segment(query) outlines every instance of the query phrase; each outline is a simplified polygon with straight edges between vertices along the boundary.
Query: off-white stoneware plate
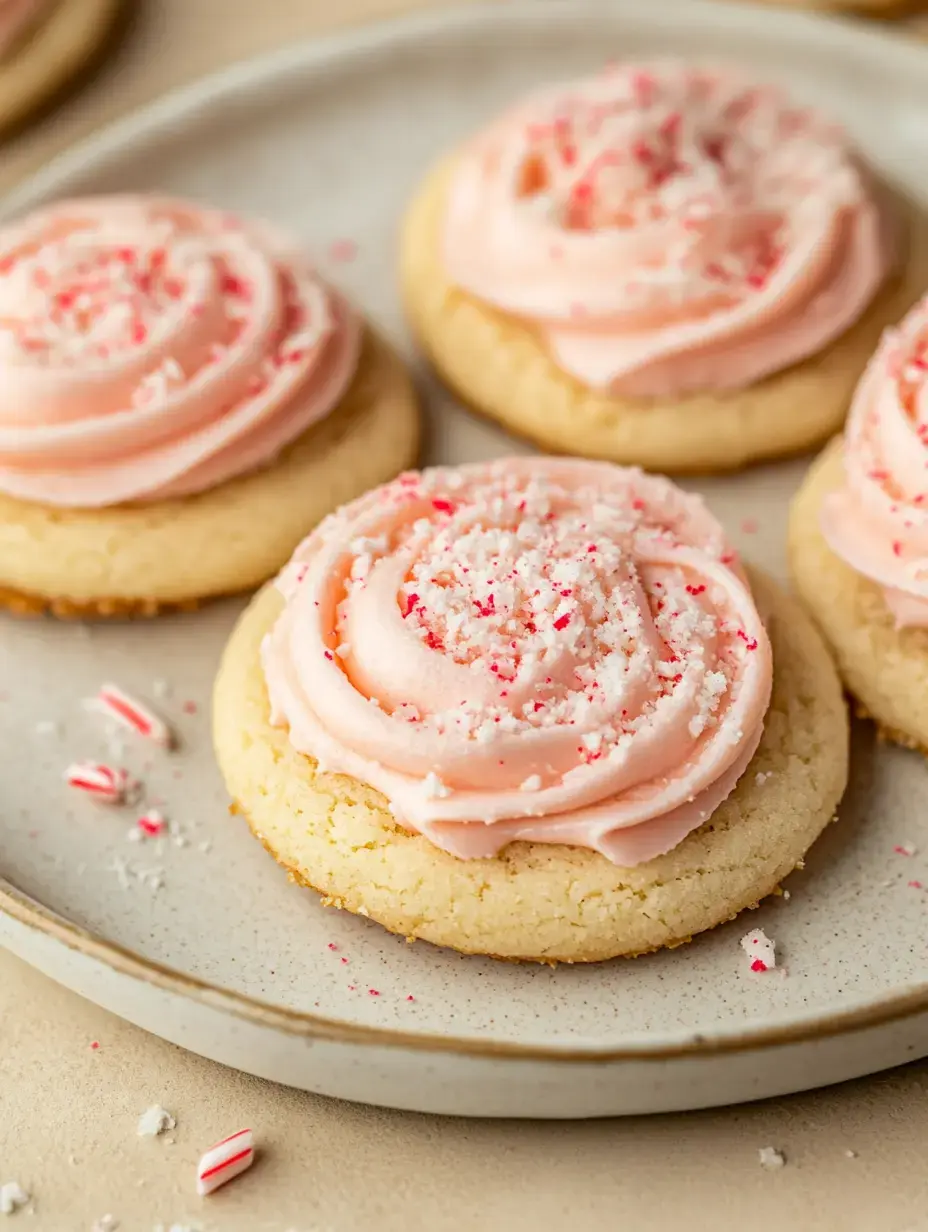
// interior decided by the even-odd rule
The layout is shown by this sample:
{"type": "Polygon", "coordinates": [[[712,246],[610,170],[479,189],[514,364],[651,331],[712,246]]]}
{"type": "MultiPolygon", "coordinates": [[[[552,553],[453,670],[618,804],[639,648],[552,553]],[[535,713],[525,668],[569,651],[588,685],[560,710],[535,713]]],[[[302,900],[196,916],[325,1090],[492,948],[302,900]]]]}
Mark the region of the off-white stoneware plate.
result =
{"type": "MultiPolygon", "coordinates": [[[[55,979],[161,1036],[230,1065],[313,1091],[404,1108],[474,1115],[572,1117],[680,1109],[752,1099],[838,1081],[928,1054],[928,892],[908,883],[928,880],[928,769],[917,754],[877,748],[869,726],[855,732],[853,785],[839,819],[788,885],[790,896],[671,953],[586,968],[517,966],[408,945],[369,922],[329,910],[289,882],[227,808],[207,736],[211,677],[239,605],[229,602],[190,616],[119,627],[0,622],[0,940],[55,979]],[[176,841],[130,844],[133,810],[108,811],[69,797],[61,775],[70,758],[114,755],[145,779],[148,793],[181,828],[176,841]],[[149,699],[165,680],[171,691],[157,703],[179,729],[183,747],[168,757],[127,739],[123,756],[81,702],[107,678],[149,699]],[[776,938],[786,972],[759,977],[748,972],[738,939],[756,924],[776,938]],[[913,857],[893,851],[907,843],[920,849],[913,857]]],[[[607,58],[672,51],[745,60],[840,115],[881,170],[928,201],[928,51],[857,28],[766,10],[681,1],[535,2],[426,17],[288,49],[205,81],[126,121],[49,167],[8,202],[8,216],[56,195],[141,189],[186,194],[288,224],[305,238],[325,268],[395,340],[406,346],[394,285],[394,238],[403,203],[428,161],[527,87],[594,68],[607,58]],[[347,238],[359,246],[352,262],[332,260],[331,246],[347,238]]],[[[782,576],[785,505],[805,466],[800,462],[700,485],[744,552],[782,576]]],[[[432,460],[463,461],[524,449],[429,388],[432,460]]]]}

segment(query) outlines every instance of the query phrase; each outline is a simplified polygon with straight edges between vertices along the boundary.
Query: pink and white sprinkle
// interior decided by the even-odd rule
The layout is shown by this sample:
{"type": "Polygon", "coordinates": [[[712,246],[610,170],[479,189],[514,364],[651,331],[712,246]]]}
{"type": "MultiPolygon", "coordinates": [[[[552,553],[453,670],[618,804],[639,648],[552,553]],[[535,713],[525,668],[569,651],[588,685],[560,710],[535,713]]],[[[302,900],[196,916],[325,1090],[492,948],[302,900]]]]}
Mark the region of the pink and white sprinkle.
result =
{"type": "Polygon", "coordinates": [[[254,1160],[253,1132],[249,1129],[243,1129],[219,1142],[207,1151],[200,1159],[197,1170],[197,1192],[202,1196],[208,1195],[249,1168],[254,1160]]]}

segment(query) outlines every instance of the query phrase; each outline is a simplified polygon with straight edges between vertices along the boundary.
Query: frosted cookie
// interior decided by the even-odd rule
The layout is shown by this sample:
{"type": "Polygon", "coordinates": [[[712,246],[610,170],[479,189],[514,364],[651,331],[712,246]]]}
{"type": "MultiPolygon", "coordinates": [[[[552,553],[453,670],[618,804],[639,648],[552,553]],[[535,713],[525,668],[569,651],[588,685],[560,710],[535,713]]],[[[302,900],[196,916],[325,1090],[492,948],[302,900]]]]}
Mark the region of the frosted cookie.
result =
{"type": "Polygon", "coordinates": [[[106,43],[122,6],[122,0],[0,0],[0,131],[11,128],[29,117],[94,60],[106,43]]]}
{"type": "Polygon", "coordinates": [[[318,519],[416,460],[419,418],[413,390],[400,361],[335,290],[323,283],[298,245],[259,225],[181,201],[113,196],[51,206],[0,233],[0,602],[15,610],[97,615],[148,613],[254,587],[277,572],[318,519]]]}
{"type": "Polygon", "coordinates": [[[917,10],[924,0],[761,0],[765,4],[792,9],[852,13],[879,18],[896,17],[904,16],[917,10]]]}
{"type": "Polygon", "coordinates": [[[484,465],[408,474],[327,519],[302,545],[276,584],[256,597],[229,641],[215,686],[214,731],[218,758],[232,798],[266,848],[302,882],[339,907],[370,917],[397,933],[466,951],[517,959],[591,961],[678,944],[771,894],[831,818],[846,781],[847,720],[839,682],[819,636],[797,606],[763,576],[746,577],[702,501],[642,472],[574,460],[515,458],[484,465]]]}
{"type": "Polygon", "coordinates": [[[810,448],[841,426],[856,381],[883,328],[914,303],[928,277],[928,228],[913,220],[911,229],[866,176],[837,126],[775,88],[674,62],[620,66],[593,79],[545,90],[505,114],[429,174],[408,211],[402,243],[402,280],[410,324],[441,374],[466,403],[547,449],[633,463],[659,471],[715,471],[810,448]],[[905,250],[905,276],[890,276],[894,253],[905,250]]]}
{"type": "Polygon", "coordinates": [[[846,684],[862,707],[892,739],[928,750],[928,298],[883,339],[857,391],[844,439],[835,441],[812,468],[793,505],[790,522],[790,560],[795,587],[833,649],[846,684]]]}

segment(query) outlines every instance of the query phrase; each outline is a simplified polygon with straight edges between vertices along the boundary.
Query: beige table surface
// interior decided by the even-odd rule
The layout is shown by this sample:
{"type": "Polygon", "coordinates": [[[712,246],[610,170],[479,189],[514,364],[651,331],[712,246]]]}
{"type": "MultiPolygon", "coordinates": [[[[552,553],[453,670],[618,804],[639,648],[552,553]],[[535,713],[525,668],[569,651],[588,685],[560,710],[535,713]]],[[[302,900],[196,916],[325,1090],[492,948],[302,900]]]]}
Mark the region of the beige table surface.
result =
{"type": "MultiPolygon", "coordinates": [[[[625,1232],[749,1232],[782,1228],[811,1232],[914,1232],[928,1227],[928,1063],[819,1093],[734,1110],[624,1121],[553,1124],[470,1122],[384,1112],[311,1097],[238,1074],[174,1048],[84,1002],[0,951],[0,1183],[16,1179],[34,1195],[33,1209],[11,1217],[9,1227],[55,1232],[88,1232],[108,1212],[125,1232],[145,1232],[174,1223],[220,1232],[442,1232],[491,1229],[495,1232],[621,1230],[625,1232]],[[214,1140],[246,1124],[254,1126],[263,1150],[253,1172],[204,1202],[192,1192],[196,1159],[214,1140]],[[158,1101],[178,1118],[171,1142],[136,1137],[137,1116],[158,1101]],[[769,1144],[785,1152],[787,1167],[771,1173],[758,1166],[757,1149],[769,1144]]],[[[7,146],[0,157],[0,188],[100,121],[219,64],[306,33],[415,6],[407,0],[139,0],[140,15],[127,43],[96,82],[53,117],[7,146]]]]}

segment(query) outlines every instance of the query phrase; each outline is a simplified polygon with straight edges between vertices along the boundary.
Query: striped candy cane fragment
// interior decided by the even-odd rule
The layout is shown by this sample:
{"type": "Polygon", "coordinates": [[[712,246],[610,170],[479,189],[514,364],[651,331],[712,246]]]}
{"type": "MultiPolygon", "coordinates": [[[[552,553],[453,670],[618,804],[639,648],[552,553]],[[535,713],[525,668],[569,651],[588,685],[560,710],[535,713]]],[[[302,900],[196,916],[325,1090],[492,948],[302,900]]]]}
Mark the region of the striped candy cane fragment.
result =
{"type": "Polygon", "coordinates": [[[127,728],[155,742],[163,747],[170,748],[174,743],[174,735],[170,728],[164,721],[145,706],[113,684],[104,684],[90,704],[127,728]]]}
{"type": "Polygon", "coordinates": [[[197,1172],[197,1191],[201,1196],[205,1196],[248,1169],[254,1161],[253,1132],[249,1129],[245,1129],[222,1140],[207,1151],[199,1161],[197,1172]]]}
{"type": "Polygon", "coordinates": [[[125,799],[129,785],[129,776],[125,770],[94,763],[73,763],[66,771],[66,781],[69,786],[86,794],[104,803],[113,804],[121,804],[125,799]]]}
{"type": "Polygon", "coordinates": [[[156,837],[164,833],[167,824],[164,817],[158,809],[151,809],[137,819],[137,825],[142,834],[148,837],[156,837]]]}

